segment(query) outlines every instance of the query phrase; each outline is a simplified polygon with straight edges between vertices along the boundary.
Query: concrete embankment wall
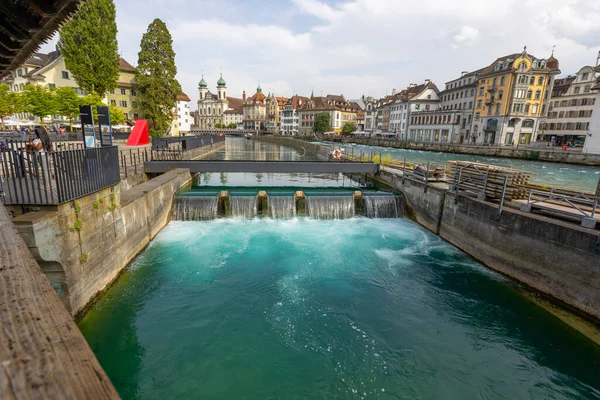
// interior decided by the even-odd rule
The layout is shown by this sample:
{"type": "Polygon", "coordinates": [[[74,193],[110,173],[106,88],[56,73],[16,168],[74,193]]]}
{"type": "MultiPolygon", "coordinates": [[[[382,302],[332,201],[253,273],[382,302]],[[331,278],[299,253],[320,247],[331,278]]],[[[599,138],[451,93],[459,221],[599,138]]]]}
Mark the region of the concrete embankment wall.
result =
{"type": "Polygon", "coordinates": [[[404,194],[407,208],[406,215],[491,268],[528,286],[553,299],[558,300],[571,309],[599,322],[600,318],[600,254],[596,250],[600,231],[588,229],[569,223],[535,214],[525,213],[506,207],[498,218],[498,205],[462,196],[455,202],[455,194],[430,185],[425,193],[425,183],[407,178],[404,182],[397,175],[384,170],[379,177],[404,194]]]}
{"type": "Polygon", "coordinates": [[[106,288],[138,253],[142,250],[169,221],[173,196],[178,189],[191,180],[189,169],[173,170],[122,193],[118,185],[63,205],[25,214],[14,218],[13,222],[40,266],[72,315],[76,315],[88,305],[96,295],[106,288]]]}
{"type": "Polygon", "coordinates": [[[366,145],[417,150],[453,153],[497,157],[521,159],[535,157],[536,160],[545,161],[600,166],[600,154],[584,154],[578,151],[564,151],[557,149],[549,151],[542,148],[527,148],[459,145],[458,144],[413,142],[355,138],[347,139],[344,138],[339,141],[346,143],[354,143],[366,145]]]}

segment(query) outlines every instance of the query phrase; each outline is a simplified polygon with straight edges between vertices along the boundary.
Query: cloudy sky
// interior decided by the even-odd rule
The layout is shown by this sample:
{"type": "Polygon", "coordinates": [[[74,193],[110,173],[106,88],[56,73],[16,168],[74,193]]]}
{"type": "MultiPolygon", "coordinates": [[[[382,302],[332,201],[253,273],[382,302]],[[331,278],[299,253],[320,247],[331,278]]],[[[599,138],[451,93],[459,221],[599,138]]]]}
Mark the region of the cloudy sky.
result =
{"type": "MultiPolygon", "coordinates": [[[[287,96],[294,94],[309,95],[313,87],[316,94],[343,94],[348,98],[357,98],[364,94],[378,97],[429,78],[441,87],[445,82],[459,76],[461,71],[469,71],[488,65],[499,56],[522,51],[524,44],[535,57],[550,57],[553,45],[563,75],[576,72],[581,66],[595,63],[600,46],[600,1],[592,0],[348,0],[116,0],[119,48],[122,56],[135,66],[141,37],[154,17],[165,21],[173,37],[178,77],[183,89],[195,102],[198,96],[197,84],[203,74],[213,92],[221,70],[227,82],[229,96],[240,97],[243,90],[252,95],[259,82],[265,91],[274,90],[276,95],[287,96]]],[[[51,43],[42,50],[51,48],[51,43]]]]}

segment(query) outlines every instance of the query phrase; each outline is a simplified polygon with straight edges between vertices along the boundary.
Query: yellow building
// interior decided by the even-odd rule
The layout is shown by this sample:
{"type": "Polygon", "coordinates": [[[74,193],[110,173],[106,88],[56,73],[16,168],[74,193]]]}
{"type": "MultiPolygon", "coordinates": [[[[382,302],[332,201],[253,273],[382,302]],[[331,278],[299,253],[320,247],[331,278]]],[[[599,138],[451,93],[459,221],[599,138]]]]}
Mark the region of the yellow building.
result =
{"type": "Polygon", "coordinates": [[[490,65],[482,70],[478,77],[477,84],[472,132],[477,138],[476,144],[501,145],[527,144],[536,139],[537,130],[546,116],[555,76],[560,73],[558,60],[552,56],[547,59],[539,59],[527,53],[526,48],[519,54],[513,54],[498,58],[490,65]]]}
{"type": "Polygon", "coordinates": [[[110,91],[107,95],[107,99],[109,103],[118,107],[125,115],[128,120],[134,121],[141,117],[134,108],[133,104],[137,95],[134,88],[135,68],[124,59],[120,57],[119,73],[119,77],[116,88],[110,91]]]}

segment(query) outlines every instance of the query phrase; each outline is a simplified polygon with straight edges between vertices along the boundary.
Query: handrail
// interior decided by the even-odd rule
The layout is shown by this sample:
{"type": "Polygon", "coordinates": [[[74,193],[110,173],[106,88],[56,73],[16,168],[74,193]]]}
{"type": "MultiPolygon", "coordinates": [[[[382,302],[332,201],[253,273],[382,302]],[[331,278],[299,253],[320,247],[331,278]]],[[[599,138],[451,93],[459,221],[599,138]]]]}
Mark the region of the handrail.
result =
{"type": "Polygon", "coordinates": [[[536,204],[550,200],[564,202],[568,204],[582,215],[589,218],[594,218],[595,213],[598,205],[599,200],[599,196],[589,196],[582,193],[574,196],[555,193],[536,190],[531,190],[529,193],[527,204],[536,204]],[[582,203],[591,207],[592,211],[585,211],[579,207],[582,203]],[[535,200],[532,201],[532,194],[544,198],[535,200]]]}

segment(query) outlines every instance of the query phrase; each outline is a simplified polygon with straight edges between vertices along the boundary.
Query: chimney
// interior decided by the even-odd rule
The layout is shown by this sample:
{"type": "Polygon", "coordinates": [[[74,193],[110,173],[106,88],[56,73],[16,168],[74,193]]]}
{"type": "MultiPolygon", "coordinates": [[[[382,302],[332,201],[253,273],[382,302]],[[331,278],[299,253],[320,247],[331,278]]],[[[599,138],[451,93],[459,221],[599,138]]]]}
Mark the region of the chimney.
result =
{"type": "Polygon", "coordinates": [[[468,71],[462,71],[461,74],[461,76],[466,76],[464,75],[468,74],[468,71]]]}
{"type": "Polygon", "coordinates": [[[392,89],[392,96],[396,95],[396,89],[394,89],[396,88],[392,89]]]}
{"type": "Polygon", "coordinates": [[[430,79],[425,79],[425,84],[429,84],[431,82],[430,79]]]}
{"type": "Polygon", "coordinates": [[[243,94],[243,96],[242,97],[244,102],[246,99],[246,93],[244,89],[243,94]]]}

